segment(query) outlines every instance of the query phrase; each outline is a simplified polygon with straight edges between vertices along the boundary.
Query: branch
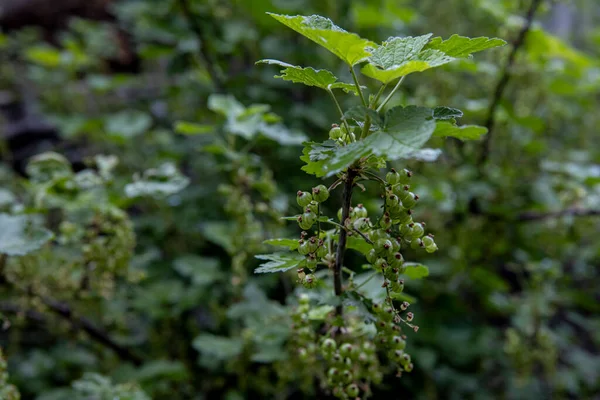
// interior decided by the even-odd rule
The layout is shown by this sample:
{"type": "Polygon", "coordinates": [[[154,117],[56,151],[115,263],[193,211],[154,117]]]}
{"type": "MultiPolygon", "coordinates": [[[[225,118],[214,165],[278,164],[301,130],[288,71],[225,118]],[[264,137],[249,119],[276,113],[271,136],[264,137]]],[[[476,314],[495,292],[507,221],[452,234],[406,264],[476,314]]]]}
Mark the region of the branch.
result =
{"type": "Polygon", "coordinates": [[[207,42],[201,26],[198,22],[198,17],[193,12],[189,5],[187,0],[178,0],[178,2],[184,17],[190,29],[196,36],[198,41],[200,55],[203,60],[209,75],[217,92],[222,93],[224,90],[224,84],[221,78],[221,75],[215,66],[217,64],[215,59],[208,50],[206,44],[207,42]]]}
{"type": "MultiPolygon", "coordinates": [[[[91,321],[84,317],[78,317],[74,315],[71,309],[68,305],[49,298],[40,297],[43,303],[55,313],[68,321],[75,329],[84,331],[95,341],[113,350],[121,360],[132,362],[136,366],[142,365],[142,358],[132,352],[127,348],[117,343],[112,339],[108,335],[104,330],[98,327],[91,321]]],[[[15,305],[8,303],[0,303],[0,311],[10,313],[18,314],[23,313],[28,318],[39,323],[46,323],[46,318],[43,313],[32,310],[24,310],[15,305]]]]}
{"type": "Polygon", "coordinates": [[[490,153],[491,140],[494,126],[495,126],[495,114],[511,76],[510,71],[513,65],[518,51],[524,45],[526,36],[530,29],[536,12],[543,0],[532,0],[531,4],[525,16],[525,23],[521,29],[517,37],[513,43],[511,51],[504,66],[502,74],[496,86],[492,100],[489,107],[485,126],[488,132],[484,139],[482,151],[477,164],[482,165],[488,160],[490,153]]]}
{"type": "MultiPolygon", "coordinates": [[[[334,281],[334,290],[336,296],[341,296],[343,291],[342,286],[342,277],[341,273],[346,245],[347,235],[347,229],[340,229],[333,275],[334,281]]],[[[350,167],[347,171],[344,183],[342,207],[342,225],[345,226],[345,222],[349,217],[351,203],[352,191],[354,183],[354,179],[357,175],[357,172],[350,167]]],[[[343,307],[341,304],[336,307],[336,314],[340,317],[343,313],[343,307]]]]}
{"type": "Polygon", "coordinates": [[[578,209],[572,208],[553,212],[536,212],[532,211],[519,214],[517,218],[519,222],[520,221],[526,222],[529,221],[534,221],[552,218],[557,218],[565,216],[571,216],[575,217],[586,216],[600,216],[600,209],[578,209]]]}

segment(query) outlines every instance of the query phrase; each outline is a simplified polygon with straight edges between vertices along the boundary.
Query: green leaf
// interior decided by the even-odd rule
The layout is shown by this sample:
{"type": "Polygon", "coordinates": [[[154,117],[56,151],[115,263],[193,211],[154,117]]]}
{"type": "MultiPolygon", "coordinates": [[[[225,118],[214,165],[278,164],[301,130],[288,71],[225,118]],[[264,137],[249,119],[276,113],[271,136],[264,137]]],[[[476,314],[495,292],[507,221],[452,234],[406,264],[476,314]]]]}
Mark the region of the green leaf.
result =
{"type": "Polygon", "coordinates": [[[190,279],[195,286],[205,286],[213,283],[219,280],[222,276],[220,266],[218,259],[205,257],[189,254],[177,258],[173,263],[173,268],[181,275],[190,279]]]}
{"type": "Polygon", "coordinates": [[[128,139],[136,137],[145,132],[152,126],[152,118],[148,114],[141,111],[131,110],[125,110],[108,116],[105,121],[104,128],[109,135],[119,137],[124,139],[128,139]]]}
{"type": "Polygon", "coordinates": [[[373,50],[371,55],[368,59],[369,63],[362,68],[361,72],[365,75],[387,84],[401,77],[414,72],[420,72],[430,68],[436,67],[454,60],[444,53],[436,50],[429,50],[421,51],[424,47],[431,36],[431,34],[415,37],[391,37],[380,46],[373,50]]]}
{"type": "Polygon", "coordinates": [[[316,70],[311,67],[305,67],[295,66],[278,60],[268,59],[257,61],[257,63],[261,63],[277,65],[285,68],[279,72],[283,75],[275,76],[275,78],[278,78],[295,83],[302,83],[308,86],[314,86],[325,90],[336,89],[342,89],[347,93],[351,92],[357,95],[359,94],[355,85],[349,83],[337,82],[338,78],[331,72],[327,70],[316,70]]]}
{"type": "Polygon", "coordinates": [[[375,46],[375,44],[352,33],[348,32],[334,24],[330,19],[316,15],[306,16],[299,15],[295,16],[282,15],[267,13],[273,18],[292,29],[325,48],[337,56],[350,66],[352,66],[365,60],[370,54],[367,48],[375,46]]]}
{"type": "Polygon", "coordinates": [[[455,34],[445,41],[440,37],[433,38],[425,47],[427,49],[439,50],[448,56],[456,58],[469,58],[473,53],[496,47],[504,46],[507,43],[503,40],[498,38],[479,37],[477,38],[469,38],[455,34]]]}
{"type": "Polygon", "coordinates": [[[26,173],[33,182],[44,183],[71,176],[73,174],[70,163],[63,155],[53,152],[46,152],[35,156],[30,159],[26,167],[26,173]]]}
{"type": "Polygon", "coordinates": [[[204,125],[183,121],[178,121],[175,125],[174,130],[178,133],[185,135],[196,135],[209,133],[214,131],[214,126],[210,125],[204,125]]]}
{"type": "Polygon", "coordinates": [[[278,238],[280,239],[269,239],[264,241],[263,243],[266,244],[274,246],[283,247],[287,247],[288,249],[292,251],[297,249],[298,247],[298,240],[296,239],[278,238]]]}
{"type": "Polygon", "coordinates": [[[328,158],[330,158],[334,150],[341,147],[331,140],[328,140],[322,143],[306,142],[303,151],[303,155],[299,158],[306,163],[301,169],[307,173],[321,177],[325,175],[327,170],[326,167],[328,158]]]}
{"type": "Polygon", "coordinates": [[[231,223],[223,222],[218,222],[206,222],[201,225],[201,229],[202,233],[207,240],[212,242],[220,246],[225,249],[227,253],[232,254],[235,252],[235,247],[232,240],[231,233],[233,229],[231,223]]]}
{"type": "MultiPolygon", "coordinates": [[[[432,110],[427,108],[412,106],[406,107],[396,107],[387,111],[384,120],[384,128],[372,134],[363,140],[352,143],[346,146],[328,150],[328,149],[321,150],[321,157],[327,160],[318,161],[318,165],[312,164],[303,167],[303,169],[307,167],[315,171],[317,176],[330,176],[342,171],[353,163],[361,158],[372,155],[384,157],[390,161],[409,157],[423,146],[431,136],[436,126],[432,110]]],[[[312,147],[309,153],[311,161],[317,148],[312,147]]]]}
{"type": "Polygon", "coordinates": [[[0,225],[3,229],[0,229],[0,253],[12,256],[20,256],[25,255],[39,249],[53,237],[53,233],[42,227],[36,226],[28,216],[22,215],[11,215],[0,212],[0,225]]]}
{"type": "Polygon", "coordinates": [[[407,262],[404,265],[407,267],[405,273],[403,274],[412,279],[420,279],[429,275],[429,268],[421,264],[411,262],[407,262]]]}
{"type": "Polygon", "coordinates": [[[442,106],[434,108],[433,113],[433,117],[437,120],[449,120],[459,118],[463,116],[463,112],[458,109],[447,107],[442,106]]]}
{"type": "Polygon", "coordinates": [[[347,248],[355,250],[359,252],[364,255],[366,255],[373,247],[373,246],[366,242],[362,237],[358,236],[351,236],[347,238],[347,248]]]}
{"type": "Polygon", "coordinates": [[[125,185],[125,192],[128,197],[140,197],[147,196],[160,198],[174,194],[182,190],[189,185],[190,180],[179,172],[173,163],[167,162],[154,169],[145,170],[142,176],[134,176],[135,182],[125,185]]]}
{"type": "Polygon", "coordinates": [[[334,307],[330,305],[322,305],[317,307],[311,308],[311,309],[308,314],[308,318],[309,320],[313,320],[324,321],[330,312],[331,313],[334,309],[334,307]]]}
{"type": "Polygon", "coordinates": [[[365,322],[373,322],[377,320],[377,317],[374,316],[372,311],[373,303],[370,299],[356,292],[352,291],[345,291],[342,295],[343,300],[342,302],[345,306],[352,307],[357,314],[362,317],[365,322]]]}
{"type": "Polygon", "coordinates": [[[269,261],[268,262],[261,264],[262,265],[253,272],[257,273],[264,273],[283,272],[291,269],[298,266],[302,262],[304,261],[304,257],[297,253],[275,253],[271,254],[257,255],[254,257],[261,260],[269,261]]]}
{"type": "Polygon", "coordinates": [[[203,356],[207,356],[222,361],[229,360],[238,356],[242,352],[243,346],[243,342],[241,338],[233,337],[223,337],[205,333],[197,336],[192,342],[192,347],[202,354],[203,356]]]}
{"type": "Polygon", "coordinates": [[[382,119],[378,112],[372,109],[365,107],[362,105],[358,105],[349,109],[344,113],[343,118],[347,120],[352,119],[356,121],[362,122],[366,120],[367,115],[370,117],[372,126],[380,127],[383,123],[382,119]]]}
{"type": "Polygon", "coordinates": [[[453,123],[445,121],[440,121],[436,123],[436,128],[433,135],[437,137],[454,137],[461,140],[474,140],[478,139],[483,135],[487,133],[487,128],[481,126],[473,125],[468,125],[458,126],[453,123]]]}
{"type": "Polygon", "coordinates": [[[281,124],[262,124],[259,129],[263,136],[275,141],[282,145],[297,145],[301,144],[307,140],[307,137],[301,132],[289,129],[281,124]]]}

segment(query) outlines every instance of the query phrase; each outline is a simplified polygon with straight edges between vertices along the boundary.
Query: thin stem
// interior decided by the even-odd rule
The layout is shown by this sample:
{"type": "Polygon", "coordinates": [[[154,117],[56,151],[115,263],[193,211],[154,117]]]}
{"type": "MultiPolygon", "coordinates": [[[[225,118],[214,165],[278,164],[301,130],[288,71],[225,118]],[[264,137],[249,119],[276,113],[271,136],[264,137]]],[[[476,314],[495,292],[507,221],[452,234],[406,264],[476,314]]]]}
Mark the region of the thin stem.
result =
{"type": "Polygon", "coordinates": [[[368,105],[364,97],[362,90],[355,72],[353,66],[349,66],[351,67],[349,68],[351,73],[356,87],[359,95],[364,106],[364,107],[368,107],[368,105]]]}
{"type": "Polygon", "coordinates": [[[359,229],[354,228],[353,230],[357,233],[368,243],[372,245],[374,245],[374,244],[365,234],[358,230],[359,229]]]}
{"type": "Polygon", "coordinates": [[[401,77],[395,86],[392,90],[384,100],[379,106],[376,111],[379,112],[380,112],[400,86],[405,78],[407,76],[402,76],[404,77],[401,77]]]}
{"type": "Polygon", "coordinates": [[[376,105],[384,91],[387,86],[387,84],[383,84],[380,88],[375,97],[372,103],[373,104],[370,104],[369,108],[373,108],[376,105]]]}
{"type": "MultiPolygon", "coordinates": [[[[340,229],[333,275],[335,296],[341,296],[343,292],[342,285],[342,276],[341,274],[347,238],[347,233],[346,229],[340,229]]],[[[344,184],[342,206],[342,225],[345,226],[345,222],[349,217],[354,179],[357,175],[357,172],[350,167],[347,171],[344,184]]],[[[336,307],[336,315],[341,316],[343,315],[343,307],[341,304],[336,307]]]]}
{"type": "Polygon", "coordinates": [[[340,114],[340,117],[346,129],[348,135],[350,135],[350,128],[347,122],[344,117],[344,113],[337,99],[334,94],[331,90],[330,88],[327,88],[328,93],[329,93],[333,100],[340,114]]]}
{"type": "Polygon", "coordinates": [[[368,278],[359,285],[354,288],[356,291],[365,285],[370,281],[376,276],[380,274],[379,273],[378,271],[374,271],[368,278]]]}
{"type": "Polygon", "coordinates": [[[318,203],[317,206],[317,217],[318,215],[317,222],[317,227],[318,229],[317,234],[317,238],[320,239],[321,229],[321,223],[320,219],[321,215],[320,208],[320,203],[318,203]]]}

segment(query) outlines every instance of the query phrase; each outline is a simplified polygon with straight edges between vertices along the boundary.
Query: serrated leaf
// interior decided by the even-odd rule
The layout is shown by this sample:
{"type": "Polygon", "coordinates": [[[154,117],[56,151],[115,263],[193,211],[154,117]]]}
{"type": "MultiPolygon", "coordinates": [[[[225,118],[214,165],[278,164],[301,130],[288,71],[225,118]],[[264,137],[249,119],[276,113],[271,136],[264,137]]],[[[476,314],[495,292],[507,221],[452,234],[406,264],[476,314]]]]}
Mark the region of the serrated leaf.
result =
{"type": "Polygon", "coordinates": [[[434,108],[433,113],[433,117],[437,120],[447,120],[459,118],[463,116],[463,112],[458,109],[447,107],[442,106],[434,108]]]}
{"type": "Polygon", "coordinates": [[[321,143],[309,142],[305,143],[305,146],[303,150],[303,155],[299,158],[306,163],[301,169],[307,173],[321,177],[325,175],[326,171],[327,160],[331,157],[335,149],[340,148],[332,141],[328,141],[321,143]]]}
{"type": "Polygon", "coordinates": [[[11,215],[0,212],[0,254],[5,254],[11,256],[21,256],[30,253],[39,249],[53,237],[53,233],[45,228],[35,225],[29,216],[22,215],[11,215]]]}
{"type": "Polygon", "coordinates": [[[254,273],[266,273],[283,272],[298,266],[300,263],[304,261],[304,257],[297,253],[274,253],[270,254],[256,255],[255,258],[262,260],[269,261],[260,265],[260,268],[255,269],[254,273]]]}
{"type": "Polygon", "coordinates": [[[156,168],[146,170],[141,176],[134,176],[135,181],[125,186],[125,194],[129,197],[140,197],[147,196],[160,198],[174,194],[182,190],[190,183],[190,179],[181,174],[173,163],[167,162],[156,168]]]}
{"type": "Polygon", "coordinates": [[[327,70],[317,70],[310,67],[305,67],[295,66],[278,60],[268,59],[257,61],[257,63],[264,63],[284,67],[284,69],[279,72],[283,75],[275,76],[275,78],[280,78],[284,80],[316,87],[326,90],[333,89],[342,89],[347,93],[351,92],[356,95],[358,94],[356,86],[350,83],[338,82],[338,78],[331,72],[327,70]]]}
{"type": "Polygon", "coordinates": [[[393,37],[382,43],[382,45],[373,50],[371,55],[368,59],[369,63],[362,68],[361,72],[365,75],[378,80],[385,84],[389,83],[399,78],[414,72],[420,72],[430,68],[436,67],[454,60],[444,53],[436,50],[422,50],[431,36],[431,34],[421,36],[415,37],[393,37]]]}
{"type": "Polygon", "coordinates": [[[432,110],[427,108],[412,106],[406,107],[396,107],[387,111],[384,120],[384,128],[372,134],[363,140],[336,149],[327,151],[328,161],[321,161],[318,165],[312,164],[311,169],[316,171],[316,176],[330,176],[342,171],[360,158],[372,155],[381,156],[390,161],[408,157],[423,146],[431,136],[436,126],[432,110]]]}
{"type": "Polygon", "coordinates": [[[292,29],[325,48],[337,56],[351,66],[364,61],[370,54],[366,48],[375,46],[375,44],[366,39],[361,38],[356,34],[348,32],[337,26],[329,19],[318,15],[304,16],[299,15],[295,16],[282,15],[267,13],[273,18],[292,29]]]}
{"type": "Polygon", "coordinates": [[[454,137],[461,140],[474,140],[478,139],[483,135],[487,133],[487,128],[481,126],[473,125],[468,125],[458,126],[453,123],[445,121],[440,121],[436,123],[436,128],[433,135],[437,137],[454,137]]]}
{"type": "Polygon", "coordinates": [[[347,238],[347,242],[346,247],[357,251],[364,255],[365,255],[374,247],[368,243],[361,237],[360,237],[351,236],[347,238]]]}
{"type": "Polygon", "coordinates": [[[420,279],[429,275],[429,268],[419,263],[407,262],[404,265],[407,267],[404,273],[404,275],[412,279],[420,279]]]}
{"type": "Polygon", "coordinates": [[[296,239],[279,238],[277,239],[269,239],[264,241],[263,243],[269,245],[281,247],[285,247],[292,251],[297,249],[298,247],[298,240],[296,239]]]}
{"type": "Polygon", "coordinates": [[[347,120],[350,119],[361,122],[365,121],[368,115],[371,120],[372,126],[378,126],[378,127],[382,125],[382,119],[378,112],[372,109],[365,107],[362,105],[357,105],[349,109],[344,113],[343,118],[347,120]]]}
{"type": "Polygon", "coordinates": [[[204,134],[209,133],[214,131],[214,126],[205,124],[203,125],[190,122],[182,121],[177,121],[174,127],[175,132],[185,135],[189,135],[190,136],[204,134]]]}
{"type": "Polygon", "coordinates": [[[425,49],[432,49],[440,51],[451,57],[458,58],[465,58],[470,57],[473,53],[496,47],[504,46],[507,43],[503,40],[498,38],[479,37],[477,38],[469,38],[455,34],[445,41],[440,37],[433,38],[426,46],[425,49]]]}

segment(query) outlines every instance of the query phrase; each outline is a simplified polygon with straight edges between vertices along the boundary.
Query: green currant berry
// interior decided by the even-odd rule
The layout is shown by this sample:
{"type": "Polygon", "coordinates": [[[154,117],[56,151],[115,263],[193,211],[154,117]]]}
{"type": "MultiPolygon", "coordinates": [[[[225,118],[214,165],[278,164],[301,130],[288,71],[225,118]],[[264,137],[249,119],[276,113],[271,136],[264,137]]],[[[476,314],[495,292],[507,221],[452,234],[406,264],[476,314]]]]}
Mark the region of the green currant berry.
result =
{"type": "Polygon", "coordinates": [[[397,350],[404,350],[406,346],[406,342],[402,337],[398,336],[394,336],[392,340],[392,341],[394,345],[397,350]]]}
{"type": "Polygon", "coordinates": [[[351,398],[357,398],[360,392],[358,387],[356,384],[352,383],[346,387],[346,395],[350,397],[351,398]]]}
{"type": "Polygon", "coordinates": [[[306,242],[310,253],[312,253],[316,251],[318,247],[319,243],[316,237],[314,236],[313,236],[306,242]]]}
{"type": "Polygon", "coordinates": [[[366,257],[368,262],[372,264],[376,262],[378,257],[376,252],[375,249],[372,249],[367,253],[366,257]]]}
{"type": "Polygon", "coordinates": [[[413,369],[414,368],[413,363],[409,363],[405,365],[404,366],[404,370],[407,372],[411,372],[413,369]]]}
{"type": "Polygon", "coordinates": [[[316,270],[318,261],[317,260],[315,255],[313,254],[309,254],[305,257],[306,261],[306,267],[312,271],[313,272],[316,270]]]}
{"type": "Polygon", "coordinates": [[[393,358],[395,362],[401,363],[403,360],[404,353],[402,349],[395,349],[393,352],[393,358]]]}
{"type": "Polygon", "coordinates": [[[411,236],[412,229],[411,224],[405,224],[400,227],[400,233],[403,237],[408,238],[412,237],[411,236]]]}
{"type": "Polygon", "coordinates": [[[338,369],[336,368],[330,368],[328,371],[328,376],[331,381],[334,382],[338,381],[340,377],[340,373],[338,369]]]}
{"type": "Polygon", "coordinates": [[[315,213],[311,212],[306,212],[299,216],[298,221],[300,228],[306,230],[310,229],[316,221],[317,220],[317,216],[315,213]]]}
{"type": "Polygon", "coordinates": [[[347,370],[345,370],[342,375],[342,378],[345,383],[349,383],[352,382],[353,378],[353,375],[351,371],[347,370]]]}
{"type": "Polygon", "coordinates": [[[401,267],[404,262],[404,259],[401,253],[399,252],[395,252],[390,258],[392,259],[391,264],[391,265],[393,268],[397,268],[401,267]]]}
{"type": "Polygon", "coordinates": [[[340,355],[344,357],[350,357],[351,354],[353,350],[353,348],[352,344],[348,343],[345,343],[340,346],[340,355]]]}
{"type": "Polygon", "coordinates": [[[380,220],[380,224],[381,228],[385,229],[389,229],[391,227],[392,223],[389,213],[386,212],[382,217],[380,220]]]}
{"type": "Polygon", "coordinates": [[[367,218],[368,216],[368,212],[366,208],[365,208],[363,204],[358,204],[353,210],[357,218],[367,218]]]}
{"type": "Polygon", "coordinates": [[[396,170],[392,168],[386,175],[386,182],[391,185],[394,185],[400,182],[400,175],[396,170]]]}
{"type": "Polygon", "coordinates": [[[389,194],[387,197],[386,206],[392,208],[394,208],[400,206],[400,200],[398,196],[394,194],[389,194]]]}
{"type": "Polygon", "coordinates": [[[302,282],[304,287],[308,288],[312,288],[316,286],[317,282],[317,279],[315,275],[313,274],[307,274],[305,277],[303,282],[302,282]]]}
{"type": "Polygon", "coordinates": [[[317,213],[318,211],[318,203],[314,201],[311,201],[307,207],[306,205],[305,212],[310,212],[317,213]]]}
{"type": "Polygon", "coordinates": [[[387,254],[394,249],[391,241],[388,239],[378,239],[375,245],[375,250],[380,254],[387,254]]]}
{"type": "Polygon", "coordinates": [[[312,195],[308,192],[297,191],[297,202],[299,206],[303,208],[309,205],[312,200],[312,195]]]}
{"type": "Polygon", "coordinates": [[[308,353],[306,349],[304,348],[299,348],[297,352],[299,358],[304,360],[304,359],[308,358],[308,353]]]}
{"type": "Polygon", "coordinates": [[[405,353],[404,354],[401,361],[404,366],[405,366],[411,363],[411,356],[409,354],[405,353]]]}
{"type": "Polygon", "coordinates": [[[329,191],[327,187],[321,184],[316,187],[315,186],[312,190],[312,194],[313,198],[315,201],[320,203],[326,201],[329,197],[329,191]]]}
{"type": "Polygon", "coordinates": [[[342,131],[340,127],[336,124],[332,124],[332,127],[329,132],[329,138],[333,140],[336,140],[341,138],[342,136],[342,131]]]}
{"type": "Polygon", "coordinates": [[[388,266],[387,262],[382,258],[378,258],[374,265],[374,266],[376,270],[380,271],[384,271],[388,266]]]}
{"type": "Polygon", "coordinates": [[[299,242],[298,250],[299,254],[303,255],[307,255],[310,251],[307,241],[301,240],[299,242]]]}
{"type": "Polygon", "coordinates": [[[336,350],[337,346],[337,344],[334,339],[330,338],[326,338],[321,344],[321,350],[326,353],[332,353],[336,350]]]}
{"type": "Polygon", "coordinates": [[[410,183],[410,179],[412,176],[412,172],[406,169],[404,169],[400,172],[399,173],[399,183],[406,185],[410,183]]]}
{"type": "Polygon", "coordinates": [[[412,230],[410,234],[411,238],[414,239],[422,237],[424,233],[424,229],[422,224],[420,223],[414,223],[412,227],[412,230]]]}
{"type": "Polygon", "coordinates": [[[406,196],[402,198],[402,206],[407,209],[413,208],[417,201],[419,197],[418,196],[411,192],[404,192],[408,194],[406,196]]]}
{"type": "Polygon", "coordinates": [[[420,248],[423,247],[422,241],[420,238],[416,238],[418,239],[412,240],[410,245],[412,249],[416,249],[415,250],[420,248]]]}
{"type": "Polygon", "coordinates": [[[403,210],[398,219],[398,223],[401,224],[409,224],[413,222],[412,216],[410,210],[407,211],[403,210]]]}

